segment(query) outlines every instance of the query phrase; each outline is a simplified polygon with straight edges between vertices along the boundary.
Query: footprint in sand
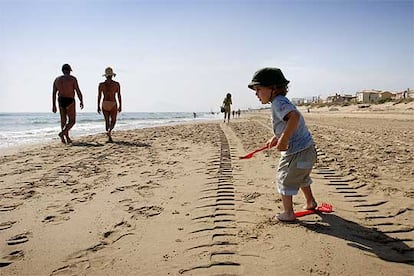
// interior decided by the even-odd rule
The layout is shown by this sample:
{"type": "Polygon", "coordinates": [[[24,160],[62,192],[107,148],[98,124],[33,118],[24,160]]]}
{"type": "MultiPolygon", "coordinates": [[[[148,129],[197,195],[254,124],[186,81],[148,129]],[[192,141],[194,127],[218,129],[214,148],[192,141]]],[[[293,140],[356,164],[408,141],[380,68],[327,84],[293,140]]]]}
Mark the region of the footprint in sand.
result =
{"type": "Polygon", "coordinates": [[[129,207],[128,212],[134,214],[130,217],[137,220],[139,217],[143,217],[147,218],[159,215],[164,211],[164,208],[157,206],[153,205],[151,206],[145,206],[138,208],[134,208],[131,206],[129,207]]]}
{"type": "Polygon", "coordinates": [[[74,210],[74,209],[70,203],[68,203],[64,205],[63,208],[62,208],[57,211],[61,214],[67,214],[75,211],[74,210]]]}
{"type": "Polygon", "coordinates": [[[25,233],[19,234],[10,238],[11,239],[6,240],[6,243],[9,245],[15,245],[27,242],[29,240],[27,236],[31,233],[27,232],[25,233]]]}
{"type": "Polygon", "coordinates": [[[123,206],[127,207],[127,212],[132,214],[131,218],[136,219],[140,218],[138,217],[143,217],[147,218],[159,215],[164,211],[164,208],[155,205],[143,206],[142,205],[138,207],[134,204],[135,202],[126,199],[121,202],[130,202],[126,204],[123,206]]]}
{"type": "Polygon", "coordinates": [[[96,193],[92,193],[94,192],[90,193],[86,193],[84,194],[80,197],[76,197],[72,199],[72,201],[76,201],[81,203],[91,200],[96,193]]]}
{"type": "Polygon", "coordinates": [[[135,235],[134,231],[133,233],[134,228],[131,224],[125,221],[121,221],[113,226],[112,229],[105,232],[103,234],[104,241],[109,244],[112,244],[124,237],[128,235],[135,235]]]}
{"type": "Polygon", "coordinates": [[[47,223],[55,221],[56,217],[57,216],[51,215],[49,215],[47,216],[41,221],[47,223]]]}
{"type": "MultiPolygon", "coordinates": [[[[55,204],[50,205],[46,207],[46,210],[52,212],[57,212],[62,215],[74,212],[74,209],[71,203],[66,203],[65,205],[55,204]]],[[[49,215],[45,217],[44,220],[45,221],[53,219],[52,217],[56,217],[53,215],[49,215]]]]}
{"type": "Polygon", "coordinates": [[[16,250],[1,258],[0,259],[0,268],[3,267],[7,266],[11,264],[15,261],[22,259],[24,256],[24,252],[20,250],[16,250]]]}
{"type": "Polygon", "coordinates": [[[11,228],[16,221],[6,221],[8,222],[4,222],[0,223],[0,231],[3,230],[11,228]]]}
{"type": "Polygon", "coordinates": [[[261,195],[261,194],[257,192],[253,192],[253,193],[244,194],[242,197],[242,201],[248,203],[254,203],[256,198],[260,197],[261,195]]]}
{"type": "Polygon", "coordinates": [[[126,221],[122,220],[111,227],[111,229],[102,233],[102,239],[98,242],[92,245],[87,248],[73,253],[69,255],[66,261],[67,264],[54,270],[50,275],[84,275],[86,270],[94,269],[98,269],[103,266],[110,265],[114,260],[110,258],[104,257],[95,257],[94,254],[99,251],[106,249],[110,245],[116,242],[122,238],[129,235],[135,235],[134,231],[133,233],[134,228],[131,224],[126,221]]]}
{"type": "Polygon", "coordinates": [[[52,215],[48,215],[41,221],[44,223],[49,223],[58,224],[63,222],[69,220],[69,217],[65,216],[58,216],[52,215]]]}
{"type": "Polygon", "coordinates": [[[11,211],[15,209],[20,205],[23,203],[19,203],[19,204],[4,205],[0,205],[0,212],[5,211],[11,211]]]}

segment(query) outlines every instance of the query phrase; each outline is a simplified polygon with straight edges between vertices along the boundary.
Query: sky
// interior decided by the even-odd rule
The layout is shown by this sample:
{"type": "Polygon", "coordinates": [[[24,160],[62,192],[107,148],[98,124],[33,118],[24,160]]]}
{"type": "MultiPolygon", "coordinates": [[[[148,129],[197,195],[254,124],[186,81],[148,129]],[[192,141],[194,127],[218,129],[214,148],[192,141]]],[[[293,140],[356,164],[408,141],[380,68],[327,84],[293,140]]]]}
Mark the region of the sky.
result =
{"type": "Polygon", "coordinates": [[[55,78],[62,74],[61,68],[64,63],[70,63],[84,97],[85,112],[96,112],[98,84],[106,79],[102,76],[106,67],[111,66],[117,75],[113,80],[120,81],[124,112],[187,112],[218,111],[227,92],[232,94],[234,109],[258,108],[262,106],[251,89],[246,88],[256,70],[265,67],[279,67],[290,82],[288,98],[325,97],[336,93],[352,94],[365,89],[378,89],[396,92],[414,87],[414,0],[399,1],[349,0],[258,0],[163,0],[75,0],[71,1],[49,0],[0,0],[0,112],[52,112],[52,85],[55,78]]]}

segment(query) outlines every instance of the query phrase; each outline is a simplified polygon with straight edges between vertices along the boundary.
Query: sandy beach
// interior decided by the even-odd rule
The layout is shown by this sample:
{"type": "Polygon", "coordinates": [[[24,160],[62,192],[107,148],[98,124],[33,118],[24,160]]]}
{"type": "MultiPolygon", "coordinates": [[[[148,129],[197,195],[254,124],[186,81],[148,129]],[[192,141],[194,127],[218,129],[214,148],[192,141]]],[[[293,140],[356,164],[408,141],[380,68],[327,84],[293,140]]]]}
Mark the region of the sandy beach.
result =
{"type": "MultiPolygon", "coordinates": [[[[106,143],[106,135],[83,136],[69,146],[56,142],[45,145],[32,146],[0,157],[0,275],[376,275],[414,275],[414,216],[414,112],[412,103],[377,106],[359,110],[356,106],[338,108],[332,112],[328,108],[301,110],[314,137],[318,151],[318,161],[313,171],[313,190],[319,203],[326,202],[334,205],[334,212],[313,214],[298,218],[297,224],[278,223],[274,218],[282,205],[273,183],[280,153],[273,150],[262,152],[247,160],[240,160],[239,156],[262,146],[271,135],[269,110],[245,114],[227,124],[217,121],[114,132],[114,143],[106,143]]],[[[304,200],[300,194],[294,198],[295,210],[301,210],[304,200]]]]}

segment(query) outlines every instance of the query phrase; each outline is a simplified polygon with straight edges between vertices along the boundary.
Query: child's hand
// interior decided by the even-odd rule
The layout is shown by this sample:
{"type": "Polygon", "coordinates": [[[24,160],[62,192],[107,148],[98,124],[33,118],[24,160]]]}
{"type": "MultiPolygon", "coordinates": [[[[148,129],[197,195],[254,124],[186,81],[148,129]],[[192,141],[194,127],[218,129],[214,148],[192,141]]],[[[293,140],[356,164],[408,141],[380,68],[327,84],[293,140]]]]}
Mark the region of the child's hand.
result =
{"type": "Polygon", "coordinates": [[[288,141],[285,141],[285,139],[279,139],[279,140],[276,146],[277,150],[282,151],[286,151],[288,148],[288,141]]]}
{"type": "Polygon", "coordinates": [[[277,136],[274,136],[268,140],[265,145],[266,146],[270,149],[271,148],[277,145],[278,141],[279,140],[275,137],[277,136]]]}

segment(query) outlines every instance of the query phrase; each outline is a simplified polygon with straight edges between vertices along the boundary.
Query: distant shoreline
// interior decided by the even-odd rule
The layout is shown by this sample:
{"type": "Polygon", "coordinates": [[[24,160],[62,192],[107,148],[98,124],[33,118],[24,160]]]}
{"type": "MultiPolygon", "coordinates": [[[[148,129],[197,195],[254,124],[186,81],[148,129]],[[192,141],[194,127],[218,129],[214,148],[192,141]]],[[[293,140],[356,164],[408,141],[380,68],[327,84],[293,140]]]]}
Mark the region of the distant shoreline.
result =
{"type": "MultiPolygon", "coordinates": [[[[13,148],[21,146],[28,146],[35,144],[46,142],[52,142],[58,139],[57,134],[60,130],[60,123],[59,114],[47,113],[36,113],[27,112],[23,113],[0,113],[0,152],[13,148]]],[[[197,121],[214,120],[222,116],[207,112],[194,114],[189,112],[122,112],[119,116],[115,130],[116,131],[135,129],[197,121]]],[[[103,116],[96,113],[88,113],[84,112],[78,114],[76,123],[70,134],[76,138],[87,135],[99,134],[104,132],[104,120],[103,116]]]]}

